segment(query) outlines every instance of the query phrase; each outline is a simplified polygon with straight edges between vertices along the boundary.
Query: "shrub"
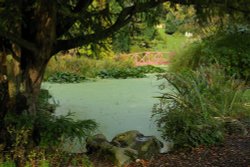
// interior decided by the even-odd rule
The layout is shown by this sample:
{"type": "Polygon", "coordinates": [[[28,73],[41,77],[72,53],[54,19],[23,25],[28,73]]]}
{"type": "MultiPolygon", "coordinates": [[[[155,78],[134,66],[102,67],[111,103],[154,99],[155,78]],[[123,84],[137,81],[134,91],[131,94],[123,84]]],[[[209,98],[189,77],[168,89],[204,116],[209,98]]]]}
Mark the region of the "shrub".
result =
{"type": "Polygon", "coordinates": [[[80,154],[68,153],[60,149],[51,151],[46,151],[42,148],[37,147],[31,150],[27,153],[26,154],[28,155],[20,155],[20,157],[24,158],[24,156],[27,156],[25,160],[21,163],[17,164],[15,159],[14,159],[8,155],[4,155],[6,156],[0,154],[0,167],[15,167],[19,166],[32,167],[38,167],[67,166],[74,166],[89,167],[93,167],[93,165],[87,156],[83,154],[80,154]]]}
{"type": "Polygon", "coordinates": [[[193,43],[182,52],[181,52],[174,57],[170,70],[174,71],[178,71],[185,68],[194,69],[198,68],[201,65],[219,64],[219,65],[223,66],[227,74],[243,79],[249,79],[250,69],[250,54],[249,56],[250,50],[250,30],[240,31],[235,31],[224,30],[219,32],[216,34],[209,37],[205,38],[200,41],[193,43]]]}
{"type": "Polygon", "coordinates": [[[201,57],[203,56],[202,52],[203,44],[201,41],[197,41],[193,43],[188,45],[189,46],[183,49],[185,50],[178,51],[175,56],[172,57],[170,65],[169,70],[174,72],[178,72],[186,70],[194,70],[198,68],[202,63],[201,62],[201,57]]]}
{"type": "MultiPolygon", "coordinates": [[[[96,129],[97,125],[93,120],[72,120],[72,112],[64,116],[57,116],[53,114],[56,105],[49,104],[49,99],[51,96],[47,90],[42,90],[38,100],[38,109],[39,111],[37,115],[27,115],[25,111],[18,114],[8,113],[4,120],[4,125],[6,128],[6,132],[5,136],[9,136],[7,142],[0,146],[0,151],[4,150],[3,154],[0,154],[0,165],[11,164],[14,162],[18,166],[22,166],[26,165],[30,163],[30,166],[40,166],[48,164],[47,160],[51,163],[58,160],[54,159],[59,157],[64,158],[69,156],[68,153],[64,152],[62,146],[68,140],[72,141],[77,138],[80,142],[80,143],[96,129]]],[[[65,163],[65,161],[70,161],[70,159],[63,160],[59,159],[65,163]]],[[[58,166],[66,166],[64,164],[58,166]]],[[[57,164],[61,164],[58,161],[57,164]]]]}
{"type": "Polygon", "coordinates": [[[223,69],[213,66],[211,67],[201,67],[196,71],[187,71],[179,73],[168,73],[159,77],[167,80],[167,84],[160,86],[163,90],[167,87],[173,90],[164,93],[159,97],[160,102],[153,107],[153,115],[156,119],[157,124],[164,138],[168,140],[173,140],[175,147],[191,147],[203,144],[206,145],[214,144],[223,140],[223,129],[220,122],[213,117],[223,117],[228,116],[237,118],[249,114],[249,110],[246,107],[241,84],[232,78],[227,77],[223,71],[223,69]]]}
{"type": "MultiPolygon", "coordinates": [[[[40,92],[38,100],[38,107],[39,113],[35,116],[31,116],[30,121],[29,121],[33,127],[34,128],[39,131],[39,136],[40,140],[38,144],[41,145],[41,144],[47,146],[58,146],[67,139],[70,138],[71,140],[77,137],[79,141],[83,140],[85,136],[86,137],[93,131],[96,129],[97,125],[93,120],[74,120],[72,119],[73,115],[74,114],[69,112],[67,115],[55,116],[54,112],[57,106],[57,104],[51,104],[49,101],[52,97],[47,89],[42,89],[40,92]]],[[[13,120],[17,120],[17,122],[23,122],[28,117],[25,115],[23,116],[19,116],[21,119],[15,119],[13,120]],[[22,121],[22,117],[24,120],[22,121]]],[[[22,123],[21,126],[26,126],[26,124],[22,123]]]]}

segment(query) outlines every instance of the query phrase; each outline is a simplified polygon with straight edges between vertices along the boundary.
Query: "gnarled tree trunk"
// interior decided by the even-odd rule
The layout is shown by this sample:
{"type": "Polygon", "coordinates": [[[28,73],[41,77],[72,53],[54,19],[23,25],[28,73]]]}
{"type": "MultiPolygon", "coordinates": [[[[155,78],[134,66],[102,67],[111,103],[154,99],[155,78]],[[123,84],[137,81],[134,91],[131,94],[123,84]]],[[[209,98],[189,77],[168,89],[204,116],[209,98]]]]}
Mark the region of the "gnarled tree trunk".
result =
{"type": "MultiPolygon", "coordinates": [[[[56,2],[49,0],[39,0],[36,7],[37,7],[34,11],[35,18],[34,16],[33,20],[35,23],[34,29],[36,30],[31,32],[34,32],[30,38],[32,42],[33,40],[36,47],[37,47],[35,51],[30,51],[23,48],[21,55],[21,66],[23,73],[22,79],[24,86],[24,95],[26,96],[27,100],[28,109],[28,113],[32,115],[36,115],[37,110],[36,109],[36,103],[40,90],[41,85],[47,64],[51,56],[54,43],[56,40],[56,2]]],[[[27,32],[24,32],[24,33],[27,38],[27,32]]]]}
{"type": "MultiPolygon", "coordinates": [[[[25,63],[25,68],[23,69],[23,73],[22,80],[23,78],[24,91],[23,93],[26,98],[26,100],[28,108],[27,107],[28,114],[33,115],[35,116],[37,112],[36,105],[37,99],[40,91],[41,85],[45,71],[45,70],[48,60],[40,59],[42,60],[37,60],[27,59],[25,63]]],[[[31,56],[34,57],[38,55],[36,55],[31,56]]]]}
{"type": "MultiPolygon", "coordinates": [[[[38,0],[34,2],[35,4],[31,13],[26,13],[28,18],[26,18],[31,25],[17,24],[12,32],[29,42],[30,46],[27,47],[23,45],[19,46],[15,44],[8,45],[8,49],[9,53],[12,53],[12,59],[7,66],[6,55],[2,54],[0,56],[0,126],[0,144],[4,143],[8,147],[9,143],[8,133],[6,127],[6,123],[4,120],[7,112],[17,115],[25,111],[26,111],[26,114],[35,116],[37,113],[37,101],[46,67],[47,64],[52,55],[52,50],[54,43],[56,40],[56,1],[46,0],[38,0]]],[[[16,7],[17,12],[24,12],[21,3],[18,3],[16,7]]],[[[20,166],[22,162],[17,159],[16,165],[20,166]]],[[[31,140],[36,140],[33,135],[31,140]]],[[[33,134],[36,130],[33,126],[33,134]]],[[[35,142],[30,141],[31,145],[35,142]]]]}

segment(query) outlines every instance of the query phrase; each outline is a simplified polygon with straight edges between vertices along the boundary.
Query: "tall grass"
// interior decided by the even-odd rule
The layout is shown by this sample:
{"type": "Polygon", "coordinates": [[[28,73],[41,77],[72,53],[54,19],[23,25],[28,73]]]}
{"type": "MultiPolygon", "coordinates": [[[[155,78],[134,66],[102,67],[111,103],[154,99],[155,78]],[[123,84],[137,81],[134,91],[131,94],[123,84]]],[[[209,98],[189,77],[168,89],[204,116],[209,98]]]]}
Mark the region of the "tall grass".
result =
{"type": "Polygon", "coordinates": [[[196,41],[183,49],[176,52],[176,54],[171,60],[170,67],[169,65],[169,70],[172,71],[176,72],[181,71],[187,69],[196,69],[201,63],[202,55],[203,57],[202,50],[202,44],[200,41],[196,41]]]}
{"type": "MultiPolygon", "coordinates": [[[[223,130],[219,121],[214,118],[217,117],[230,117],[240,119],[250,115],[250,108],[246,106],[246,100],[244,96],[244,85],[240,82],[231,77],[229,77],[225,74],[224,70],[217,66],[213,66],[209,67],[201,67],[196,70],[198,71],[186,71],[178,73],[168,73],[160,77],[166,79],[168,84],[172,87],[172,92],[166,92],[161,95],[163,96],[157,97],[160,99],[159,103],[154,106],[153,115],[156,118],[158,126],[164,137],[167,139],[173,140],[177,147],[194,146],[202,144],[208,145],[217,143],[223,139],[223,130]]],[[[161,88],[165,89],[164,84],[161,88]]]]}

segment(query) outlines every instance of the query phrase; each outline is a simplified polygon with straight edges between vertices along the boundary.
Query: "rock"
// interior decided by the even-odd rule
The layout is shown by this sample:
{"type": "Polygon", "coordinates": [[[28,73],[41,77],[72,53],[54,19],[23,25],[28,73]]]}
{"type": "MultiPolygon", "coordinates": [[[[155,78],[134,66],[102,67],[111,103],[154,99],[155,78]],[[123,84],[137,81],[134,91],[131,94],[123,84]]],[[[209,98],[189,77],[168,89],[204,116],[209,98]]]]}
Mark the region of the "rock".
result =
{"type": "Polygon", "coordinates": [[[86,146],[88,153],[96,153],[100,155],[108,158],[114,161],[116,165],[121,166],[128,164],[134,160],[137,156],[137,151],[129,148],[122,148],[115,146],[108,142],[105,136],[101,134],[99,134],[87,139],[86,146]]]}
{"type": "Polygon", "coordinates": [[[245,126],[246,125],[244,125],[239,121],[236,119],[228,119],[224,121],[224,126],[227,134],[228,133],[230,135],[234,134],[237,135],[242,135],[244,136],[248,134],[248,132],[245,126]]]}
{"type": "Polygon", "coordinates": [[[145,136],[139,132],[137,131],[126,131],[128,132],[121,133],[114,137],[111,143],[116,146],[119,147],[126,148],[130,148],[135,150],[138,151],[138,156],[137,158],[147,159],[154,155],[155,154],[159,153],[161,148],[163,147],[163,145],[156,137],[152,136],[145,136]]]}
{"type": "Polygon", "coordinates": [[[137,151],[130,148],[120,148],[115,146],[114,145],[110,151],[114,154],[114,158],[115,164],[119,166],[123,166],[130,163],[134,160],[135,160],[138,155],[138,152],[137,151]]]}
{"type": "Polygon", "coordinates": [[[246,126],[238,120],[236,119],[234,119],[230,117],[216,117],[214,118],[222,122],[225,129],[225,132],[230,135],[242,135],[244,136],[248,134],[248,132],[246,126]]]}
{"type": "Polygon", "coordinates": [[[153,136],[145,136],[139,132],[137,131],[130,131],[119,134],[113,138],[112,142],[109,142],[104,135],[100,134],[99,134],[87,139],[86,146],[88,153],[96,153],[102,156],[108,156],[107,158],[111,159],[119,166],[123,166],[139,158],[142,159],[148,159],[153,155],[159,153],[160,150],[162,146],[162,143],[153,136]]]}
{"type": "Polygon", "coordinates": [[[114,145],[118,146],[119,147],[130,147],[134,145],[132,144],[136,144],[134,142],[137,137],[141,137],[145,136],[138,131],[134,130],[131,131],[128,131],[117,135],[113,138],[111,143],[114,145]]]}
{"type": "Polygon", "coordinates": [[[92,153],[95,152],[100,151],[101,147],[105,146],[106,144],[110,144],[109,143],[106,138],[103,134],[97,134],[93,136],[92,136],[88,138],[87,137],[86,144],[86,148],[88,153],[92,153]]]}

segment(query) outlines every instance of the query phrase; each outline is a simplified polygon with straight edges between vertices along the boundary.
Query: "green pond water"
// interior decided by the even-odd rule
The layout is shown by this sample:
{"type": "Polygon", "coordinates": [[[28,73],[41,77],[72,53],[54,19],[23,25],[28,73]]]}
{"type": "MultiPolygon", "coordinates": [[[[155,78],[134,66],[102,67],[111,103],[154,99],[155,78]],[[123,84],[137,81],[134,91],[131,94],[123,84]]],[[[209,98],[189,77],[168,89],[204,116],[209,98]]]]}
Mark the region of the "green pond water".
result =
{"type": "Polygon", "coordinates": [[[99,125],[98,131],[95,133],[103,133],[110,141],[116,134],[130,130],[137,130],[146,135],[154,135],[160,138],[160,134],[157,129],[153,119],[151,117],[152,106],[159,101],[153,97],[161,95],[158,86],[164,81],[156,79],[156,76],[151,75],[146,78],[136,79],[105,79],[92,82],[86,82],[74,84],[58,84],[44,83],[42,87],[49,90],[56,102],[59,102],[59,106],[56,110],[57,115],[65,114],[70,111],[75,113],[74,116],[75,119],[94,119],[99,125]]]}

